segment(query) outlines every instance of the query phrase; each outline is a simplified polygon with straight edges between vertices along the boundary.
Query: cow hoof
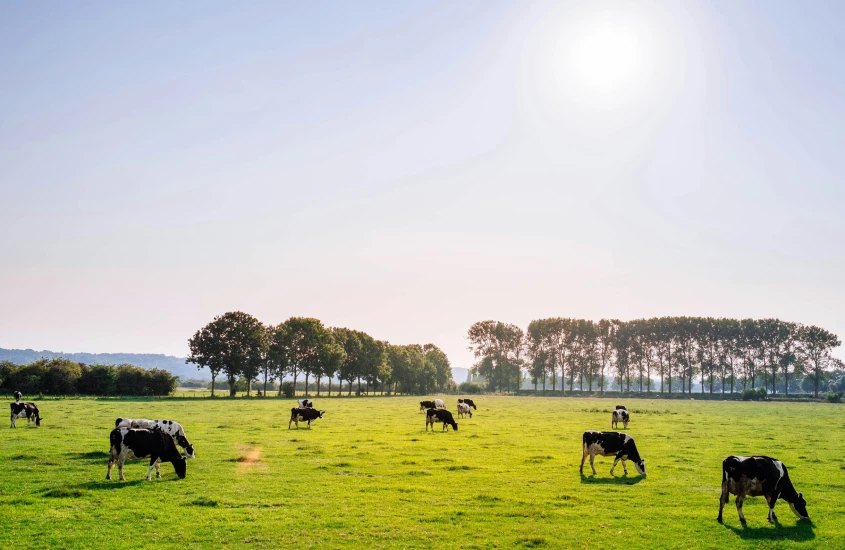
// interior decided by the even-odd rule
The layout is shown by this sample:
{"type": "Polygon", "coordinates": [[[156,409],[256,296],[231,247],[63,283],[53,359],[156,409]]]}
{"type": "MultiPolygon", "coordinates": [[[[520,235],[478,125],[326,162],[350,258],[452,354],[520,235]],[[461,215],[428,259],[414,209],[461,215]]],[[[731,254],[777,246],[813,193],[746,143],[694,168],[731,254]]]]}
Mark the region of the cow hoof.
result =
{"type": "Polygon", "coordinates": [[[718,523],[722,524],[723,522],[723,521],[722,517],[718,517],[717,520],[718,523]]]}

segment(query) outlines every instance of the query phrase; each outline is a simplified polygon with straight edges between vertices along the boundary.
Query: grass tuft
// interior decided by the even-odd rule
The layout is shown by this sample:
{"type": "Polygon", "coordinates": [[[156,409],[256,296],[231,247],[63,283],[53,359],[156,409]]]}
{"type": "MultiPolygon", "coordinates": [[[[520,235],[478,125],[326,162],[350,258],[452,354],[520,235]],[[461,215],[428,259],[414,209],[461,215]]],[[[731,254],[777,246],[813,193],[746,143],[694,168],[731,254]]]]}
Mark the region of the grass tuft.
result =
{"type": "Polygon", "coordinates": [[[210,507],[217,507],[220,503],[216,500],[205,497],[199,497],[194,500],[188,504],[195,506],[210,507]]]}
{"type": "Polygon", "coordinates": [[[82,488],[60,487],[49,490],[43,494],[44,496],[50,498],[77,498],[88,494],[88,490],[82,488]]]}

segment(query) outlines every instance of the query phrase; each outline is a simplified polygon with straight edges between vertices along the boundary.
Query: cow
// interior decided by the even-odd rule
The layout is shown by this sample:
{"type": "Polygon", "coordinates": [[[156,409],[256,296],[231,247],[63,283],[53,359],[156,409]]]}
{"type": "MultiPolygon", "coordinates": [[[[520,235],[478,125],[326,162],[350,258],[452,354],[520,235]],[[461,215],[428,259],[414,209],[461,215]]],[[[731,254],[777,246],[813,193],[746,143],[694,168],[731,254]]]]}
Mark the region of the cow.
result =
{"type": "Polygon", "coordinates": [[[188,441],[183,427],[178,422],[167,420],[132,419],[118,418],[115,422],[115,428],[153,429],[157,428],[173,436],[178,445],[184,449],[187,458],[195,458],[194,446],[188,441]]]}
{"type": "Polygon", "coordinates": [[[118,464],[119,480],[124,482],[123,465],[127,459],[141,459],[149,457],[150,461],[146,479],[151,482],[151,472],[155,467],[157,479],[161,477],[160,470],[160,460],[170,461],[173,465],[177,476],[181,479],[186,478],[186,468],[187,460],[179,451],[173,436],[159,429],[147,429],[115,428],[110,434],[110,453],[106,480],[111,480],[111,471],[115,462],[118,464]]]}
{"type": "Polygon", "coordinates": [[[421,401],[420,404],[420,412],[425,411],[432,408],[435,408],[435,402],[433,401],[421,401]]]}
{"type": "Polygon", "coordinates": [[[458,403],[458,417],[462,419],[465,415],[469,415],[469,418],[472,418],[472,413],[471,409],[469,405],[465,403],[458,403]]]}
{"type": "Polygon", "coordinates": [[[628,411],[627,410],[626,406],[622,405],[617,405],[615,408],[615,410],[619,410],[619,409],[628,411]]]}
{"type": "Polygon", "coordinates": [[[477,410],[477,408],[472,399],[469,399],[466,398],[462,399],[458,399],[459,406],[462,403],[466,404],[473,408],[477,410]]]}
{"type": "Polygon", "coordinates": [[[627,429],[630,418],[629,413],[624,409],[617,409],[612,412],[612,429],[617,428],[619,422],[623,422],[623,428],[627,429]]]}
{"type": "Polygon", "coordinates": [[[298,402],[299,408],[313,408],[313,404],[312,400],[308,399],[299,399],[298,402]]]}
{"type": "Polygon", "coordinates": [[[434,402],[434,408],[441,409],[445,409],[446,407],[444,400],[440,399],[435,399],[434,402]]]}
{"type": "Polygon", "coordinates": [[[25,403],[16,401],[16,402],[10,404],[10,417],[11,423],[10,428],[16,428],[16,419],[26,417],[28,427],[33,419],[36,427],[41,425],[42,416],[40,418],[38,407],[33,403],[29,402],[25,403]]]}
{"type": "Polygon", "coordinates": [[[14,398],[16,403],[20,402],[22,398],[22,396],[21,392],[17,391],[14,391],[14,398]]]}
{"type": "Polygon", "coordinates": [[[722,524],[724,507],[729,501],[729,494],[735,494],[738,514],[742,525],[747,525],[742,508],[746,496],[764,496],[769,506],[768,521],[773,524],[776,520],[774,507],[778,499],[782,498],[789,504],[792,511],[801,519],[809,519],[805,500],[802,493],[798,493],[793,486],[786,467],[781,461],[765,456],[729,456],[722,463],[722,480],[719,510],[717,521],[722,524]]]}
{"type": "Polygon", "coordinates": [[[325,411],[313,409],[314,408],[303,408],[295,407],[291,409],[291,417],[289,421],[289,430],[291,423],[296,423],[297,430],[299,421],[307,421],[308,427],[310,430],[312,421],[323,417],[325,411]]]}
{"type": "Polygon", "coordinates": [[[443,431],[447,430],[447,426],[451,425],[454,430],[458,431],[458,425],[454,420],[452,413],[445,409],[437,409],[433,408],[427,410],[426,417],[426,432],[430,424],[433,430],[435,422],[442,422],[443,426],[443,431]]]}
{"type": "Polygon", "coordinates": [[[603,432],[590,430],[583,433],[583,451],[580,471],[582,475],[585,458],[589,455],[593,476],[597,473],[594,466],[594,455],[609,456],[616,456],[610,471],[611,476],[617,464],[621,459],[624,472],[627,475],[626,460],[631,460],[634,464],[638,473],[645,476],[646,472],[645,460],[640,457],[633,439],[628,434],[613,432],[603,432]]]}

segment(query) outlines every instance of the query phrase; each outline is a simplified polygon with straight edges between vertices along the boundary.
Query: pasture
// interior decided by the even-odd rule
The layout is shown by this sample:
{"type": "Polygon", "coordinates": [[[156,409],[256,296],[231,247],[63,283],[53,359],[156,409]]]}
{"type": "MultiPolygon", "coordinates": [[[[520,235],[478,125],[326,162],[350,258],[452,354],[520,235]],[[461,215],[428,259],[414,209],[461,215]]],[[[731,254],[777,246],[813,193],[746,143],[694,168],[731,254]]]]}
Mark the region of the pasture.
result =
{"type": "MultiPolygon", "coordinates": [[[[316,406],[328,412],[311,429],[287,430],[291,400],[270,399],[162,400],[62,400],[41,402],[42,428],[27,428],[25,418],[14,431],[5,424],[0,431],[0,544],[35,548],[241,547],[304,548],[374,547],[379,548],[776,548],[841,547],[845,538],[845,418],[841,406],[821,404],[697,402],[625,399],[632,416],[629,429],[647,463],[648,478],[641,478],[629,462],[629,476],[609,474],[613,457],[596,457],[597,475],[579,476],[582,432],[587,429],[610,430],[612,400],[478,396],[474,419],[459,419],[459,432],[425,432],[424,415],[418,411],[419,398],[314,398],[316,406]],[[188,462],[187,479],[178,480],[170,463],[162,464],[162,480],[145,481],[147,461],[128,461],[125,468],[126,482],[106,481],[108,435],[116,417],[170,418],[182,422],[198,456],[188,462]],[[776,509],[781,524],[768,525],[764,498],[748,498],[744,507],[749,527],[741,528],[732,497],[722,526],[716,522],[722,459],[729,454],[767,454],[783,460],[798,491],[804,492],[812,522],[799,522],[782,500],[776,509]]],[[[447,396],[447,407],[456,414],[456,397],[447,396]]]]}

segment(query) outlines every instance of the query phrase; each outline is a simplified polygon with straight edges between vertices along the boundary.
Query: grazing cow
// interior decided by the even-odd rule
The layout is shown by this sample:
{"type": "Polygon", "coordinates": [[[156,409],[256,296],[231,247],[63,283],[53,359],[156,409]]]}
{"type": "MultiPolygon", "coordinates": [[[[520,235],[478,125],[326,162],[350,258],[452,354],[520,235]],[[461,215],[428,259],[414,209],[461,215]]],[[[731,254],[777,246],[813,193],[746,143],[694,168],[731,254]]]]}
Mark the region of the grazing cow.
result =
{"type": "Polygon", "coordinates": [[[477,410],[477,408],[472,399],[469,399],[466,398],[462,399],[458,399],[458,404],[464,403],[477,410]]]}
{"type": "Polygon", "coordinates": [[[36,426],[40,426],[42,418],[40,417],[38,407],[33,403],[29,402],[25,403],[21,402],[10,403],[11,416],[10,417],[11,423],[10,428],[16,428],[16,419],[26,417],[28,427],[33,419],[36,426]]]}
{"type": "Polygon", "coordinates": [[[296,423],[297,430],[299,421],[307,421],[308,428],[310,429],[312,421],[323,417],[324,411],[311,408],[300,407],[300,408],[295,407],[291,409],[291,417],[289,421],[289,430],[291,423],[296,423]]]}
{"type": "Polygon", "coordinates": [[[613,432],[584,431],[583,438],[583,451],[580,469],[582,475],[585,458],[589,455],[591,468],[594,475],[597,473],[594,466],[594,455],[609,456],[616,456],[610,471],[611,476],[617,464],[621,459],[624,473],[627,475],[626,460],[631,460],[634,464],[638,473],[644,476],[646,475],[646,468],[645,461],[640,456],[633,439],[628,434],[613,432]]]}
{"type": "Polygon", "coordinates": [[[420,404],[420,412],[425,411],[432,408],[435,408],[435,402],[433,401],[421,401],[420,404]]]}
{"type": "Polygon", "coordinates": [[[615,410],[619,410],[619,409],[628,411],[627,410],[626,406],[622,405],[617,405],[615,408],[615,410]]]}
{"type": "Polygon", "coordinates": [[[630,418],[627,410],[622,409],[618,409],[612,412],[612,429],[617,428],[620,421],[623,423],[623,428],[627,429],[630,418]]]}
{"type": "Polygon", "coordinates": [[[445,409],[446,407],[445,402],[441,399],[435,399],[434,402],[434,408],[441,409],[445,409]]]}
{"type": "Polygon", "coordinates": [[[458,403],[458,417],[462,419],[465,415],[469,415],[469,418],[472,418],[472,412],[469,405],[465,403],[458,403]]]}
{"type": "Polygon", "coordinates": [[[188,441],[183,427],[177,422],[168,420],[130,419],[118,418],[115,422],[115,428],[155,429],[158,429],[173,436],[178,445],[184,449],[187,458],[195,458],[194,447],[188,441]]]}
{"type": "Polygon", "coordinates": [[[123,472],[123,465],[127,459],[141,459],[149,457],[150,461],[146,479],[151,482],[151,472],[155,467],[157,479],[161,477],[160,470],[160,461],[164,460],[172,463],[179,478],[186,478],[186,458],[182,456],[177,447],[173,436],[159,429],[142,429],[116,428],[110,434],[110,454],[106,479],[110,481],[112,467],[117,461],[120,481],[126,481],[123,472]]]}
{"type": "Polygon", "coordinates": [[[313,408],[313,404],[312,400],[308,399],[299,399],[298,402],[299,408],[313,408]]]}
{"type": "Polygon", "coordinates": [[[774,507],[779,497],[786,501],[795,515],[802,519],[809,519],[805,501],[802,494],[797,492],[793,486],[786,467],[781,461],[765,456],[744,457],[740,456],[729,456],[723,462],[723,470],[718,522],[723,523],[723,506],[729,502],[729,493],[736,496],[736,506],[741,523],[746,524],[742,508],[746,496],[764,496],[769,506],[768,521],[772,524],[776,519],[774,507]]]}
{"type": "Polygon", "coordinates": [[[427,411],[426,416],[426,432],[430,424],[433,430],[434,422],[442,422],[443,426],[443,431],[447,430],[447,425],[451,425],[454,430],[458,431],[458,425],[454,420],[452,413],[444,409],[436,409],[432,408],[427,411]]]}
{"type": "Polygon", "coordinates": [[[21,401],[22,397],[22,396],[21,392],[17,391],[15,391],[14,394],[14,398],[16,403],[21,401]]]}

